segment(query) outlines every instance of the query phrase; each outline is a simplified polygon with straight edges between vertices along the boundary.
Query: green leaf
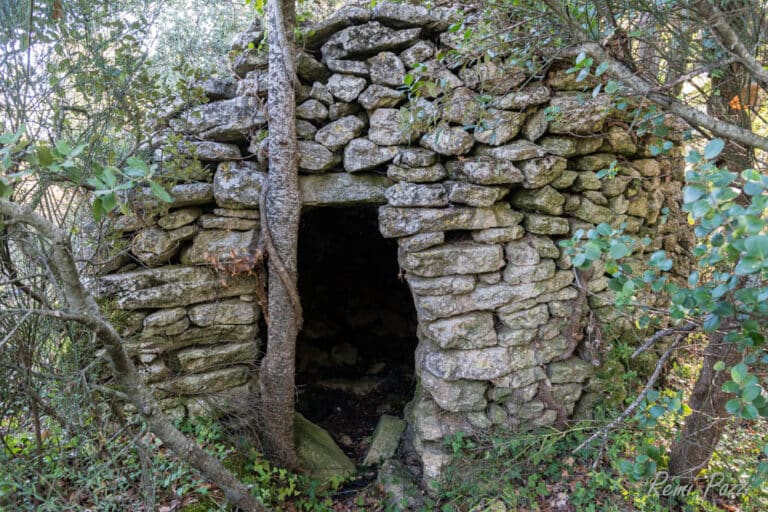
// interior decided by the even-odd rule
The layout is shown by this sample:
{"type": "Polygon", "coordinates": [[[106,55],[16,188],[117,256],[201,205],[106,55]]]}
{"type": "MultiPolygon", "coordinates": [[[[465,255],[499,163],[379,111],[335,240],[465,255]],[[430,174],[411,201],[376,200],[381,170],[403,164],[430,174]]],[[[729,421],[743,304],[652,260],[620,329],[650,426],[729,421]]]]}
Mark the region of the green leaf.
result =
{"type": "Polygon", "coordinates": [[[743,362],[738,364],[731,368],[731,376],[733,380],[737,383],[743,383],[746,379],[748,375],[748,368],[743,362]]]}
{"type": "Polygon", "coordinates": [[[722,139],[712,139],[707,145],[704,150],[704,159],[711,160],[717,157],[722,151],[724,149],[725,143],[722,139]]]}
{"type": "Polygon", "coordinates": [[[756,236],[750,236],[745,242],[745,249],[750,257],[761,259],[766,259],[768,256],[768,235],[758,235],[756,236]]]}
{"type": "Polygon", "coordinates": [[[94,218],[97,222],[102,220],[104,216],[104,210],[102,204],[102,199],[103,198],[99,197],[94,200],[92,207],[92,214],[94,218]]]}
{"type": "Polygon", "coordinates": [[[707,193],[707,189],[702,185],[688,185],[683,188],[683,199],[684,203],[692,203],[700,198],[707,193]]]}
{"type": "Polygon", "coordinates": [[[608,69],[608,64],[607,62],[603,62],[596,68],[595,72],[595,76],[599,77],[600,76],[605,73],[608,69]]]}
{"type": "Polygon", "coordinates": [[[752,258],[744,257],[738,263],[734,269],[734,273],[737,275],[747,275],[752,274],[759,271],[762,267],[762,261],[757,259],[752,258]]]}
{"type": "Polygon", "coordinates": [[[39,164],[44,167],[48,167],[53,163],[54,159],[49,147],[42,145],[36,146],[36,154],[39,164]]]}
{"type": "Polygon", "coordinates": [[[761,395],[762,389],[759,385],[755,384],[751,384],[744,388],[741,397],[743,401],[748,402],[752,402],[756,398],[761,395]]]}
{"type": "Polygon", "coordinates": [[[619,259],[631,253],[631,250],[625,244],[620,242],[616,242],[611,245],[609,252],[610,256],[615,259],[619,259]]]}
{"type": "Polygon", "coordinates": [[[726,409],[729,413],[734,415],[738,414],[741,408],[741,400],[733,398],[727,401],[726,405],[726,409]]]}
{"type": "Polygon", "coordinates": [[[103,210],[106,212],[110,212],[116,208],[118,204],[115,194],[112,191],[100,197],[102,204],[103,210]]]}
{"type": "Polygon", "coordinates": [[[605,92],[609,94],[613,94],[617,92],[619,89],[619,83],[615,80],[609,80],[605,87],[605,92]]]}
{"type": "Polygon", "coordinates": [[[153,195],[159,199],[165,202],[169,203],[173,203],[173,199],[163,186],[155,182],[150,182],[150,188],[153,195]]]}
{"type": "Polygon", "coordinates": [[[599,259],[602,255],[602,251],[600,247],[596,242],[591,241],[586,243],[584,247],[584,253],[589,260],[595,260],[599,259]]]}

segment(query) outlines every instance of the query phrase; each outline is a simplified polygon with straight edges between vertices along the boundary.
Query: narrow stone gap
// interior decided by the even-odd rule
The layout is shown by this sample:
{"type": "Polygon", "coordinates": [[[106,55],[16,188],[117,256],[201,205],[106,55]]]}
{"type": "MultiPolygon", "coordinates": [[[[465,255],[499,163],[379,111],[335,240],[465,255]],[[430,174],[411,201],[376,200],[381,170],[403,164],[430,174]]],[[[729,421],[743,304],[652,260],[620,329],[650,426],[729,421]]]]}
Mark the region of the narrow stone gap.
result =
{"type": "Polygon", "coordinates": [[[413,397],[417,319],[408,285],[398,277],[397,242],[383,238],[379,232],[376,207],[353,208],[316,208],[303,212],[299,236],[299,286],[305,317],[304,328],[298,339],[297,360],[298,410],[310,420],[328,430],[345,452],[358,462],[366,453],[368,439],[382,414],[402,416],[404,405],[413,397]]]}

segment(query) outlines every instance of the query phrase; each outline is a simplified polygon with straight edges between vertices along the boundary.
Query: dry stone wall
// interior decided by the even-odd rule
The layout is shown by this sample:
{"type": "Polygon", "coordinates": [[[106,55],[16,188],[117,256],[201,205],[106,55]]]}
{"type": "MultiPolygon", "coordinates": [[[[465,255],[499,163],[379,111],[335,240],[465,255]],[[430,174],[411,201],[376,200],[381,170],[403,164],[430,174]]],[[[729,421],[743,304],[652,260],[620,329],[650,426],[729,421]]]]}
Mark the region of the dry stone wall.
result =
{"type": "MultiPolygon", "coordinates": [[[[686,258],[685,240],[673,223],[661,222],[664,207],[673,219],[679,212],[681,162],[676,148],[671,157],[651,158],[653,137],[636,135],[612,109],[609,96],[578,93],[580,85],[556,63],[532,73],[499,63],[454,58],[454,34],[446,32],[457,12],[381,2],[374,10],[348,6],[307,32],[298,59],[297,119],[301,196],[306,206],[380,205],[380,233],[399,240],[399,261],[412,292],[419,319],[419,345],[415,355],[418,386],[407,412],[411,441],[423,460],[426,480],[437,477],[448,458],[441,441],[454,431],[471,432],[499,425],[526,427],[554,424],[572,414],[599,361],[602,341],[587,325],[588,316],[606,325],[616,321],[602,269],[578,275],[556,242],[604,221],[632,233],[651,233],[674,258],[686,258]],[[407,72],[424,84],[417,95],[402,85],[407,72]],[[616,178],[599,179],[597,173],[615,161],[620,164],[616,178]]],[[[117,220],[114,228],[128,240],[130,263],[118,261],[95,288],[125,314],[126,332],[132,335],[131,347],[147,378],[180,414],[202,411],[191,398],[204,394],[218,397],[247,390],[259,355],[257,280],[246,265],[259,237],[259,197],[266,175],[266,55],[259,47],[264,33],[257,23],[235,41],[233,57],[236,80],[212,80],[201,85],[210,102],[174,113],[168,127],[185,137],[173,155],[193,154],[213,171],[211,181],[179,184],[170,191],[176,200],[169,210],[159,211],[145,190],[132,199],[137,215],[117,220]]],[[[157,162],[168,161],[168,138],[158,140],[157,162]]]]}

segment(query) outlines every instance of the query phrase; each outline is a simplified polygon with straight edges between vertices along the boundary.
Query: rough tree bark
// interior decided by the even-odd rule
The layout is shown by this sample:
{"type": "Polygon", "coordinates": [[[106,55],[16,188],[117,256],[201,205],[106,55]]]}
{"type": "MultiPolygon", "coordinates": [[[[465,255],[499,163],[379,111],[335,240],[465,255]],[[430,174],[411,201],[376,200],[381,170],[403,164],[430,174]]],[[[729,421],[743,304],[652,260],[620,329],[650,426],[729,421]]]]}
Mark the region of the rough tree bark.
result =
{"type": "Polygon", "coordinates": [[[214,457],[205,452],[195,443],[182,434],[170,421],[141,379],[132,361],[124,349],[124,341],[110,322],[105,318],[94,299],[82,283],[75,263],[68,233],[26,207],[6,200],[0,200],[0,212],[7,224],[22,224],[31,228],[51,244],[50,260],[59,279],[67,304],[67,310],[31,310],[35,313],[80,323],[96,334],[97,338],[106,350],[114,377],[122,390],[146,422],[149,430],[184,461],[200,471],[207,479],[221,488],[230,502],[244,511],[259,512],[268,510],[253,496],[245,485],[241,482],[214,457]]]}
{"type": "Polygon", "coordinates": [[[295,74],[293,25],[295,6],[291,1],[269,0],[267,12],[269,59],[268,123],[269,135],[269,168],[265,210],[262,214],[262,235],[265,239],[269,264],[268,314],[270,321],[268,329],[267,351],[262,363],[260,377],[266,450],[274,460],[285,467],[296,469],[298,465],[294,442],[295,380],[295,361],[296,339],[301,323],[301,309],[297,292],[297,253],[300,198],[298,187],[298,153],[295,126],[295,74]]]}
{"type": "Polygon", "coordinates": [[[684,481],[691,481],[706,466],[718,443],[726,424],[726,419],[730,417],[725,408],[726,401],[731,397],[722,390],[722,385],[731,378],[728,371],[715,371],[714,366],[719,361],[724,361],[728,368],[738,362],[739,354],[735,346],[731,343],[724,341],[722,333],[712,333],[705,349],[702,368],[688,402],[692,412],[686,419],[682,434],[672,445],[670,455],[669,471],[672,476],[680,477],[684,481]]]}

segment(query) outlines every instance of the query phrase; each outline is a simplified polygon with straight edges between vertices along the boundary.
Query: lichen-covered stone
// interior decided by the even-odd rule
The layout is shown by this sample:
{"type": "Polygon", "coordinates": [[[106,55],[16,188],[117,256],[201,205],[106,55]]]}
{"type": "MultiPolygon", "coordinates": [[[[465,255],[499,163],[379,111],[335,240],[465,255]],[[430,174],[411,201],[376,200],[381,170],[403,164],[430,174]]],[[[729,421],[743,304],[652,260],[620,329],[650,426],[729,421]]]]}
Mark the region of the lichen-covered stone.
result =
{"type": "Polygon", "coordinates": [[[488,144],[492,146],[498,146],[506,143],[517,136],[525,122],[526,114],[517,112],[508,111],[493,109],[488,109],[487,113],[482,116],[475,129],[474,136],[477,141],[484,144],[488,144]]]}
{"type": "Polygon", "coordinates": [[[406,167],[426,167],[431,166],[437,163],[437,155],[435,152],[419,148],[401,148],[394,160],[395,165],[406,167]]]}
{"type": "Polygon", "coordinates": [[[444,232],[432,232],[430,233],[424,233],[398,238],[398,246],[407,251],[420,251],[433,246],[443,244],[445,240],[445,236],[444,232]]]}
{"type": "Polygon", "coordinates": [[[328,173],[330,174],[299,176],[299,186],[303,206],[347,206],[371,204],[377,205],[386,204],[385,191],[393,183],[384,176],[373,174],[358,174],[352,175],[341,172],[328,173]]]}
{"type": "Polygon", "coordinates": [[[334,34],[352,25],[369,22],[372,15],[371,10],[356,6],[344,6],[328,17],[314,25],[310,31],[304,35],[304,47],[314,50],[319,48],[334,34]]]}
{"type": "Polygon", "coordinates": [[[377,22],[370,22],[365,24],[347,28],[332,35],[323,45],[321,49],[324,60],[335,59],[341,59],[371,55],[384,51],[400,50],[406,48],[416,42],[421,32],[419,28],[399,30],[394,30],[377,22]]]}
{"type": "Polygon", "coordinates": [[[133,239],[131,245],[131,250],[136,257],[144,264],[150,266],[155,266],[167,262],[177,253],[180,247],[180,243],[193,237],[197,232],[197,227],[188,225],[174,230],[165,230],[157,228],[150,228],[140,231],[133,239]]]}
{"type": "MultiPolygon", "coordinates": [[[[525,232],[522,226],[511,226],[513,227],[497,228],[491,228],[472,232],[473,241],[487,243],[504,243],[519,239],[523,236],[525,232]]],[[[487,279],[483,282],[494,285],[497,280],[491,283],[487,279]]],[[[498,279],[500,281],[500,275],[498,279]]]]}
{"type": "Polygon", "coordinates": [[[334,153],[324,145],[317,142],[298,140],[299,160],[299,169],[310,172],[323,172],[332,168],[341,161],[340,156],[334,153]]]}
{"type": "Polygon", "coordinates": [[[169,393],[188,395],[207,394],[213,393],[237,386],[245,383],[249,377],[249,368],[245,366],[236,366],[233,367],[214,370],[208,373],[184,375],[176,378],[172,380],[157,384],[158,388],[169,393]]]}
{"type": "Polygon", "coordinates": [[[182,372],[193,373],[240,364],[255,365],[257,360],[259,345],[255,340],[241,343],[231,343],[183,349],[175,354],[175,359],[178,363],[179,368],[182,372]]]}
{"type": "Polygon", "coordinates": [[[488,380],[500,377],[511,372],[508,349],[501,347],[492,347],[468,350],[450,350],[430,352],[426,356],[423,364],[425,369],[437,377],[450,381],[461,380],[488,380]]]}
{"type": "Polygon", "coordinates": [[[330,74],[328,69],[322,63],[306,52],[302,51],[298,51],[296,54],[296,70],[298,77],[308,82],[321,81],[326,80],[330,74]]]}
{"type": "Polygon", "coordinates": [[[405,98],[405,92],[396,90],[382,85],[372,84],[365,89],[359,96],[358,101],[363,108],[367,110],[372,110],[382,108],[388,108],[395,107],[401,103],[405,98]]]}
{"type": "Polygon", "coordinates": [[[508,194],[509,189],[505,187],[482,186],[464,182],[446,182],[445,185],[448,192],[448,199],[453,203],[463,204],[478,207],[487,207],[491,206],[508,194]]]}
{"type": "Polygon", "coordinates": [[[458,207],[447,209],[435,209],[427,208],[413,209],[393,207],[382,207],[379,212],[379,218],[380,230],[385,237],[395,237],[406,236],[426,232],[453,230],[476,230],[497,227],[513,226],[520,222],[521,214],[511,211],[508,205],[499,204],[489,208],[458,207]]]}
{"type": "Polygon", "coordinates": [[[496,95],[505,95],[512,89],[520,85],[525,81],[526,75],[523,68],[516,66],[511,66],[494,61],[488,61],[479,63],[473,67],[463,68],[460,73],[460,78],[470,87],[475,88],[487,94],[496,95]]]}
{"type": "Polygon", "coordinates": [[[390,161],[394,158],[398,151],[397,147],[381,147],[369,140],[364,138],[358,138],[352,140],[346,147],[344,151],[343,161],[344,169],[348,172],[357,172],[376,168],[390,161]]]}
{"type": "Polygon", "coordinates": [[[431,41],[421,40],[400,54],[400,58],[407,68],[411,68],[430,59],[435,55],[436,47],[431,41]]]}
{"type": "Polygon", "coordinates": [[[543,148],[527,140],[519,140],[503,146],[497,147],[482,147],[478,148],[477,155],[486,156],[499,160],[504,160],[514,162],[545,156],[546,152],[543,148]]]}
{"type": "Polygon", "coordinates": [[[553,97],[550,101],[550,106],[553,112],[554,119],[549,123],[549,132],[555,134],[588,134],[599,133],[602,129],[610,107],[611,100],[609,95],[601,94],[594,98],[586,98],[582,95],[560,95],[553,97]]]}
{"type": "Polygon", "coordinates": [[[326,63],[329,70],[334,73],[364,77],[364,78],[369,76],[369,69],[367,63],[365,62],[354,60],[342,60],[328,59],[326,63]]]}
{"type": "Polygon", "coordinates": [[[569,225],[567,219],[537,214],[526,214],[523,224],[527,231],[537,234],[560,235],[566,235],[569,231],[569,225]]]}
{"type": "Polygon", "coordinates": [[[382,415],[371,437],[371,443],[367,453],[362,463],[363,466],[368,466],[380,463],[393,456],[399,444],[400,439],[406,427],[406,423],[402,419],[388,415],[382,415]]]}
{"type": "Polygon", "coordinates": [[[200,327],[204,327],[216,324],[233,325],[251,324],[258,320],[258,311],[253,303],[243,302],[236,299],[218,302],[199,304],[188,308],[187,313],[192,323],[200,327]]]}
{"type": "Polygon", "coordinates": [[[491,102],[491,106],[502,109],[517,110],[526,108],[535,105],[546,103],[550,98],[550,90],[545,84],[532,84],[520,90],[517,90],[496,98],[491,102]]]}
{"type": "Polygon", "coordinates": [[[365,89],[367,82],[364,78],[358,77],[351,75],[335,74],[328,79],[327,87],[333,96],[344,102],[350,103],[356,100],[361,92],[365,89]]]}
{"type": "Polygon", "coordinates": [[[612,211],[605,207],[596,205],[584,197],[580,203],[579,208],[575,211],[573,213],[575,217],[581,220],[595,224],[604,223],[610,223],[614,215],[612,211]]]}
{"type": "Polygon", "coordinates": [[[404,182],[400,182],[387,189],[385,194],[390,205],[395,206],[409,206],[414,207],[423,206],[427,207],[434,206],[444,206],[448,204],[448,200],[445,187],[441,184],[428,185],[424,184],[415,184],[404,182]]]}
{"type": "Polygon", "coordinates": [[[320,101],[328,106],[335,102],[334,98],[325,84],[315,81],[312,86],[309,95],[310,97],[320,101]]]}
{"type": "Polygon", "coordinates": [[[258,220],[248,219],[235,217],[204,214],[200,218],[198,223],[202,229],[217,229],[243,231],[258,229],[260,225],[258,220]]]}
{"type": "Polygon", "coordinates": [[[234,258],[245,258],[250,256],[251,250],[255,243],[254,239],[255,235],[254,231],[202,230],[194,239],[192,245],[184,249],[181,254],[181,263],[195,265],[216,262],[230,261],[234,258]]]}
{"type": "Polygon", "coordinates": [[[477,312],[424,323],[423,328],[424,334],[443,349],[475,349],[493,346],[497,344],[497,338],[494,328],[493,315],[489,312],[477,312]]]}
{"type": "Polygon", "coordinates": [[[535,190],[523,190],[515,192],[510,199],[512,205],[521,209],[552,215],[558,215],[562,214],[565,201],[565,197],[550,186],[546,186],[535,190]]]}
{"type": "Polygon", "coordinates": [[[581,359],[575,357],[566,360],[550,363],[547,369],[548,376],[553,384],[572,383],[581,382],[593,374],[595,370],[594,366],[590,363],[581,359]]]}
{"type": "Polygon", "coordinates": [[[387,169],[387,176],[392,179],[398,181],[406,181],[416,183],[430,183],[442,180],[448,176],[448,172],[442,164],[435,164],[423,167],[403,167],[396,165],[390,165],[387,169]]]}
{"type": "Polygon", "coordinates": [[[371,83],[392,87],[398,87],[402,85],[405,72],[405,67],[402,61],[394,53],[388,52],[382,52],[371,58],[368,61],[371,83]]]}
{"type": "Polygon", "coordinates": [[[519,165],[525,177],[523,184],[524,188],[540,188],[556,180],[565,170],[567,162],[564,158],[550,155],[542,158],[536,158],[522,162],[519,165]]]}
{"type": "Polygon", "coordinates": [[[458,274],[469,274],[494,271],[504,266],[503,251],[501,245],[474,244],[474,243],[447,244],[418,252],[400,252],[400,264],[407,271],[421,276],[430,277],[458,274]]]}
{"type": "Polygon", "coordinates": [[[450,382],[433,375],[427,370],[420,372],[420,382],[424,389],[443,410],[454,412],[481,411],[485,409],[487,402],[485,397],[486,383],[478,381],[454,381],[450,382]]]}
{"type": "Polygon", "coordinates": [[[183,113],[177,118],[171,121],[171,127],[178,131],[195,134],[198,138],[223,141],[243,140],[250,130],[266,125],[266,119],[262,105],[256,97],[237,97],[232,99],[216,101],[201,105],[183,113]]]}
{"type": "Polygon", "coordinates": [[[554,276],[556,269],[555,264],[553,260],[544,260],[538,264],[529,266],[524,266],[508,265],[505,269],[503,280],[511,284],[519,284],[529,282],[534,282],[544,280],[554,276]]]}
{"type": "Polygon", "coordinates": [[[474,143],[473,137],[461,128],[442,125],[431,130],[421,138],[420,143],[423,147],[442,155],[453,156],[462,155],[468,153],[471,149],[474,143]]]}
{"type": "Polygon", "coordinates": [[[546,136],[539,139],[537,143],[549,153],[559,156],[569,158],[575,156],[588,154],[598,150],[601,146],[603,141],[602,137],[591,136],[576,138],[564,136],[546,136]]]}
{"type": "Polygon", "coordinates": [[[349,115],[355,114],[360,111],[360,107],[358,103],[352,103],[336,102],[329,106],[328,110],[329,114],[328,116],[331,121],[337,120],[349,115]]]}
{"type": "Polygon", "coordinates": [[[158,225],[165,230],[172,230],[177,229],[192,223],[202,214],[201,208],[191,207],[173,210],[166,215],[158,219],[158,225]]]}
{"type": "Polygon", "coordinates": [[[479,117],[481,110],[480,105],[477,101],[478,94],[466,87],[459,87],[450,92],[445,99],[440,114],[440,118],[444,121],[460,125],[472,125],[476,123],[479,117]]]}
{"type": "Polygon", "coordinates": [[[466,293],[473,290],[476,284],[475,278],[470,275],[456,275],[433,277],[422,277],[408,274],[406,278],[413,293],[417,295],[441,295],[466,293]]]}
{"type": "Polygon", "coordinates": [[[428,9],[419,5],[413,5],[389,2],[382,2],[377,5],[373,11],[373,19],[393,28],[423,27],[435,22],[434,18],[430,14],[428,9]]]}
{"type": "Polygon", "coordinates": [[[416,126],[408,126],[402,118],[400,110],[396,109],[379,108],[370,113],[369,120],[370,126],[368,136],[369,140],[379,145],[388,146],[403,144],[408,144],[414,141],[420,134],[416,126]]]}
{"type": "Polygon", "coordinates": [[[325,121],[328,117],[328,108],[320,101],[313,98],[305,101],[296,107],[296,115],[301,119],[312,121],[325,121]]]}
{"type": "Polygon", "coordinates": [[[466,180],[472,183],[483,185],[497,185],[522,183],[525,179],[522,172],[513,164],[507,161],[500,161],[487,157],[471,157],[456,161],[450,161],[448,164],[449,173],[456,179],[466,180]]]}

